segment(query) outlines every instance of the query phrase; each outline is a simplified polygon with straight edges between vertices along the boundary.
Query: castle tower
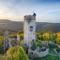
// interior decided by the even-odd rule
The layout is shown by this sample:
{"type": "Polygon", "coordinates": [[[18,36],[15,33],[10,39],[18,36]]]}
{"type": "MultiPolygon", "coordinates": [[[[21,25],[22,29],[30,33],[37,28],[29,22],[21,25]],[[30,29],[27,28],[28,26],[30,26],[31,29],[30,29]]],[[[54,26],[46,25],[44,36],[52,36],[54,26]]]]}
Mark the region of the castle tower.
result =
{"type": "Polygon", "coordinates": [[[24,18],[24,39],[25,43],[29,46],[31,43],[31,41],[36,39],[35,31],[36,29],[36,14],[35,13],[32,15],[25,15],[24,18]]]}

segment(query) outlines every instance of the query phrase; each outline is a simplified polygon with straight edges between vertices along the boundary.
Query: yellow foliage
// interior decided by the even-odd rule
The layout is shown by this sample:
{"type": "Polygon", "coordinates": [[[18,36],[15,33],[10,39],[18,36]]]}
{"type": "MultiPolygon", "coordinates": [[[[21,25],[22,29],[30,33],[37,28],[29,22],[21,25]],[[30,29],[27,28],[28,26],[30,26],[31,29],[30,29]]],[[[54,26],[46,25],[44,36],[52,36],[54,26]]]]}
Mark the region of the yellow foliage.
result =
{"type": "Polygon", "coordinates": [[[46,32],[44,33],[43,34],[43,39],[45,40],[49,40],[50,38],[50,33],[46,32]]]}
{"type": "Polygon", "coordinates": [[[0,36],[0,40],[4,40],[4,37],[2,36],[0,36]]]}
{"type": "Polygon", "coordinates": [[[4,37],[2,36],[0,36],[0,46],[4,45],[3,44],[4,37]]]}
{"type": "Polygon", "coordinates": [[[56,42],[60,44],[60,32],[56,33],[57,36],[56,41],[56,42]]]}
{"type": "Polygon", "coordinates": [[[9,58],[11,60],[29,60],[27,55],[22,47],[16,46],[18,47],[13,47],[9,48],[9,51],[8,49],[6,56],[7,54],[7,58],[9,58]]]}

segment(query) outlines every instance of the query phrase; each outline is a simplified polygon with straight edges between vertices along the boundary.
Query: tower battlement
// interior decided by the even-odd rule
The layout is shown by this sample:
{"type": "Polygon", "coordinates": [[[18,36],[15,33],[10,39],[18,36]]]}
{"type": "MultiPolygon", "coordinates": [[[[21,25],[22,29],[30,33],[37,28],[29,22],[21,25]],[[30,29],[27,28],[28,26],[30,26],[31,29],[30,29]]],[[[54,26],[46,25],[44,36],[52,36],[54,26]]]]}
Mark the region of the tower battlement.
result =
{"type": "Polygon", "coordinates": [[[32,15],[26,15],[24,16],[24,20],[36,20],[36,14],[35,13],[32,15]]]}
{"type": "Polygon", "coordinates": [[[35,16],[31,15],[25,15],[24,18],[24,20],[35,20],[35,16]]]}

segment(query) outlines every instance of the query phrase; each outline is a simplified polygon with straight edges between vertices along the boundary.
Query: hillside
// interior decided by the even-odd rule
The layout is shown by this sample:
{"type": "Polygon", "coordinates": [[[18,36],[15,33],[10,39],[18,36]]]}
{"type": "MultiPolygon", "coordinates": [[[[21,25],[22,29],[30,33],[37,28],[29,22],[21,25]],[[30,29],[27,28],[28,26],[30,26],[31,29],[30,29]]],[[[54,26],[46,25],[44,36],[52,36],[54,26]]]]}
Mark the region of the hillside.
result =
{"type": "MultiPolygon", "coordinates": [[[[0,30],[5,30],[18,31],[23,31],[23,28],[24,22],[20,21],[22,22],[18,21],[19,22],[15,21],[5,20],[0,20],[0,30]]],[[[36,30],[37,32],[42,31],[48,31],[59,32],[60,30],[60,23],[53,23],[41,22],[36,22],[36,30]]]]}

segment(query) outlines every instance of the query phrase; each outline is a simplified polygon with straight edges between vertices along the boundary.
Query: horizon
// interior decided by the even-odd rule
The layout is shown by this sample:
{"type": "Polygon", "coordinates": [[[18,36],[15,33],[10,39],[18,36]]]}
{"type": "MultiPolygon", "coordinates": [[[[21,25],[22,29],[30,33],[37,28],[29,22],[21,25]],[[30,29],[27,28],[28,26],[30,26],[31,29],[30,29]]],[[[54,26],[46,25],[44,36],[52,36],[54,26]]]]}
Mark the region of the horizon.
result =
{"type": "MultiPolygon", "coordinates": [[[[16,20],[4,19],[0,19],[0,21],[7,21],[18,22],[24,22],[24,18],[23,20],[16,20]]],[[[36,22],[45,23],[60,23],[60,22],[53,22],[49,21],[51,22],[45,21],[37,21],[36,19],[36,22]]]]}
{"type": "Polygon", "coordinates": [[[37,16],[36,20],[39,22],[49,22],[56,23],[60,23],[60,0],[0,0],[0,19],[6,19],[14,21],[22,21],[25,14],[26,15],[30,15],[31,13],[31,16],[34,12],[38,15],[37,16]]]}

